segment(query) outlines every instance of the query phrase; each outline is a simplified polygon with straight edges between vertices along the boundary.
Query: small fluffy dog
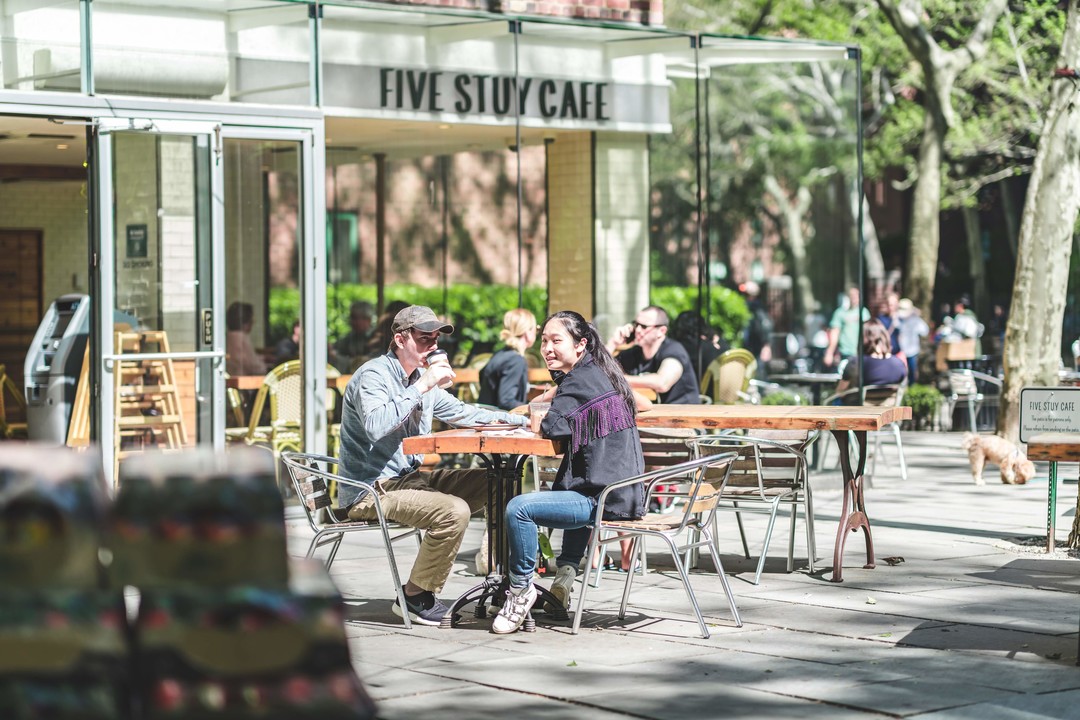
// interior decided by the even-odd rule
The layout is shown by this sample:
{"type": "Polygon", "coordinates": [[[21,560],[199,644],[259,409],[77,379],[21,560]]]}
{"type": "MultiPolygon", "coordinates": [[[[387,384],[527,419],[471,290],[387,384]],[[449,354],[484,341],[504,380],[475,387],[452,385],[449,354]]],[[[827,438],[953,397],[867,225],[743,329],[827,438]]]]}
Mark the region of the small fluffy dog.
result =
{"type": "Polygon", "coordinates": [[[1001,481],[1006,484],[1024,484],[1034,476],[1034,465],[1016,445],[996,435],[979,435],[968,432],[963,435],[962,447],[967,451],[975,484],[985,485],[982,475],[986,461],[999,465],[1001,481]]]}

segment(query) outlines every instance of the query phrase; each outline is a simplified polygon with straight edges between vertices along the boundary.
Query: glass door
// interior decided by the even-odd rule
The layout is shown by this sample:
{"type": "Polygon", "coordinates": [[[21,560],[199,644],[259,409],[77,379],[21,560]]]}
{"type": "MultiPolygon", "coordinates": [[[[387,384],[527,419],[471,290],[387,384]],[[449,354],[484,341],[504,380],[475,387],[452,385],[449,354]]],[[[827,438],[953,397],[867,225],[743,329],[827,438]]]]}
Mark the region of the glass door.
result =
{"type": "Polygon", "coordinates": [[[122,477],[124,460],[150,450],[175,451],[200,445],[224,447],[224,342],[221,270],[214,248],[213,198],[221,196],[220,127],[206,123],[172,123],[155,120],[109,120],[95,124],[95,250],[93,260],[94,348],[91,408],[107,476],[115,483],[122,477]]]}

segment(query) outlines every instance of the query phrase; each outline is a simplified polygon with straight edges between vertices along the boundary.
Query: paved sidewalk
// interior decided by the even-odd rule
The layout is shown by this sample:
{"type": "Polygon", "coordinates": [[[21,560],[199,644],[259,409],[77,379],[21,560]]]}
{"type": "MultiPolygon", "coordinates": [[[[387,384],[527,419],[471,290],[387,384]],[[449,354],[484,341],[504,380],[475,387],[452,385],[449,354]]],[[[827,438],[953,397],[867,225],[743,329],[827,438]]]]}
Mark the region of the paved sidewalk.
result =
{"type": "MultiPolygon", "coordinates": [[[[453,631],[417,626],[408,632],[390,609],[393,598],[390,575],[374,537],[346,539],[331,572],[347,601],[346,626],[357,672],[377,702],[383,719],[582,718],[904,718],[1080,718],[1080,669],[1077,665],[1080,555],[1060,551],[1051,558],[1036,550],[1046,531],[1047,465],[1037,464],[1037,479],[1025,486],[1001,486],[996,467],[987,467],[985,487],[974,486],[958,433],[904,433],[909,481],[899,479],[893,447],[887,444],[867,500],[878,560],[877,569],[867,570],[861,533],[848,538],[843,584],[828,583],[841,497],[838,471],[813,473],[819,566],[813,575],[806,571],[805,534],[800,520],[796,541],[796,573],[785,574],[786,523],[779,519],[761,585],[752,585],[754,562],[742,557],[733,515],[721,515],[721,549],[745,625],[735,628],[709,559],[691,576],[713,637],[701,640],[683,589],[659,545],[650,549],[650,572],[635,583],[626,620],[616,618],[623,576],[607,572],[599,588],[591,592],[581,635],[571,636],[568,623],[550,623],[537,612],[538,631],[497,637],[467,609],[465,621],[453,631]]],[[[446,602],[479,581],[470,571],[483,526],[475,518],[443,597],[446,602]]],[[[1077,494],[1077,466],[1061,466],[1057,542],[1064,543],[1071,526],[1077,494]]],[[[310,533],[295,516],[289,523],[294,553],[303,553],[310,533]]],[[[749,516],[747,526],[752,554],[764,535],[764,516],[749,516]]],[[[413,547],[402,544],[398,558],[404,577],[413,563],[413,547]]]]}

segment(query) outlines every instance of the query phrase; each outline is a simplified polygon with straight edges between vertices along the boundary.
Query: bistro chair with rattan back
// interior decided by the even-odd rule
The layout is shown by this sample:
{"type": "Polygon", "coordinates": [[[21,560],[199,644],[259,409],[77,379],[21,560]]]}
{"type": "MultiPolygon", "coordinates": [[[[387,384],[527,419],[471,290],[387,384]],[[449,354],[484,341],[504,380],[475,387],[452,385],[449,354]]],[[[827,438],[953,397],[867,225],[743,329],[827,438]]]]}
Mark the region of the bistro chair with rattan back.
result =
{"type": "Polygon", "coordinates": [[[816,551],[811,488],[808,479],[808,466],[806,453],[818,436],[817,430],[763,430],[754,430],[754,436],[720,435],[692,439],[689,443],[697,457],[735,452],[739,455],[730,468],[727,481],[720,495],[719,510],[734,510],[746,559],[751,558],[741,514],[746,511],[768,514],[768,520],[763,544],[752,583],[758,585],[764,567],[779,509],[783,504],[790,508],[790,520],[787,557],[787,573],[794,571],[794,546],[798,506],[803,505],[809,570],[813,574],[816,551]]]}
{"type": "Polygon", "coordinates": [[[752,402],[748,392],[750,381],[756,371],[756,361],[752,353],[743,348],[736,348],[724,352],[714,359],[705,370],[700,381],[700,393],[711,398],[713,403],[726,405],[752,402]]]}
{"type": "Polygon", "coordinates": [[[946,412],[949,430],[953,429],[952,421],[954,409],[961,403],[967,406],[970,432],[979,432],[977,419],[981,407],[985,404],[995,406],[999,401],[1004,381],[991,375],[968,369],[949,369],[948,374],[949,393],[946,399],[946,412]]]}
{"type": "MultiPolygon", "coordinates": [[[[721,562],[719,547],[712,531],[714,514],[730,467],[737,455],[733,452],[700,458],[655,470],[614,483],[604,488],[597,499],[596,521],[593,525],[586,557],[594,557],[599,547],[630,537],[637,541],[648,537],[662,540],[670,552],[673,563],[686,592],[703,638],[708,638],[710,634],[693,590],[688,571],[690,550],[703,547],[709,549],[736,627],[741,627],[742,623],[732,592],[721,562]],[[639,520],[603,520],[606,503],[612,490],[640,483],[644,485],[647,502],[657,485],[678,482],[684,484],[683,499],[677,512],[667,514],[649,513],[639,520]]],[[[591,563],[586,562],[571,633],[578,634],[586,605],[586,596],[590,586],[591,563]]],[[[618,618],[625,619],[629,596],[636,573],[630,572],[626,577],[618,618]]]]}
{"type": "MultiPolygon", "coordinates": [[[[346,533],[378,531],[392,575],[393,584],[400,607],[406,606],[399,571],[393,549],[393,543],[410,537],[415,538],[418,548],[421,542],[421,530],[388,521],[384,515],[379,496],[371,484],[345,478],[329,471],[338,462],[336,458],[310,453],[286,452],[281,456],[291,478],[294,491],[299,499],[309,525],[314,534],[305,556],[310,559],[319,547],[331,545],[326,561],[327,570],[331,567],[346,533]],[[347,485],[359,488],[358,502],[369,496],[373,499],[376,519],[369,521],[359,521],[338,517],[343,511],[334,511],[331,507],[329,488],[333,484],[347,485]]],[[[412,628],[408,613],[403,613],[405,628],[412,628]]]]}

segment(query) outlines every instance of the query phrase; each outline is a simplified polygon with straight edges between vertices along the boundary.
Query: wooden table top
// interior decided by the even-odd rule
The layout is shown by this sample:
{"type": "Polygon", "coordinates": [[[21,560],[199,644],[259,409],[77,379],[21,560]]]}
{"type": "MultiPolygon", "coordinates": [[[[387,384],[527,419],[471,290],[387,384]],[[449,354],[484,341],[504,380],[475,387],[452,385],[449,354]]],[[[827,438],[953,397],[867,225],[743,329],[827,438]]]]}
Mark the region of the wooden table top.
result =
{"type": "Polygon", "coordinates": [[[485,432],[468,429],[455,429],[437,433],[406,438],[401,446],[405,454],[454,453],[473,453],[477,452],[528,455],[555,455],[561,452],[552,441],[532,433],[485,432]]]}
{"type": "MultiPolygon", "coordinates": [[[[767,429],[805,429],[871,431],[880,429],[890,423],[911,418],[911,407],[839,406],[687,405],[658,405],[637,415],[638,427],[732,429],[744,428],[767,429]]],[[[408,454],[486,452],[494,453],[554,455],[561,451],[551,441],[534,434],[484,432],[468,429],[456,429],[432,434],[408,438],[403,441],[403,451],[408,454]]]]}
{"type": "Polygon", "coordinates": [[[1027,456],[1029,460],[1036,460],[1062,462],[1080,462],[1080,434],[1068,433],[1048,433],[1036,435],[1030,438],[1027,444],[1027,456]]]}
{"type": "Polygon", "coordinates": [[[878,431],[890,423],[911,418],[911,408],[906,406],[890,407],[866,406],[732,405],[685,405],[669,404],[655,406],[638,414],[636,424],[640,427],[717,429],[817,429],[829,431],[878,431]]]}
{"type": "MultiPolygon", "coordinates": [[[[262,386],[266,375],[248,375],[244,376],[231,376],[226,379],[226,387],[242,390],[259,390],[262,386]]],[[[328,378],[328,385],[330,385],[343,392],[352,376],[344,374],[335,378],[328,378]]]]}
{"type": "MultiPolygon", "coordinates": [[[[475,383],[479,382],[479,369],[471,368],[454,368],[455,375],[454,382],[456,384],[475,383]]],[[[528,368],[528,382],[537,384],[546,383],[551,383],[552,379],[548,368],[528,368]]]]}

